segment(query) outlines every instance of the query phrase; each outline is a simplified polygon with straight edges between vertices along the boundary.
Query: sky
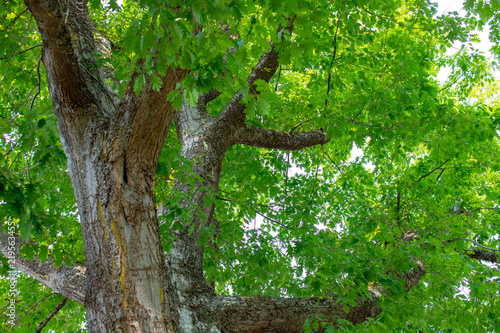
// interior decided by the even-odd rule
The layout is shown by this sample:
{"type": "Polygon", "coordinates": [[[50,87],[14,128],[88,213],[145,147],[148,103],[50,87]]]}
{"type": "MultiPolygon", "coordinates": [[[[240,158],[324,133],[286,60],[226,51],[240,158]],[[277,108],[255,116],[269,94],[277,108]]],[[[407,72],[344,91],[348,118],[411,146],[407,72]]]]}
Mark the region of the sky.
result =
{"type": "MultiPolygon", "coordinates": [[[[443,13],[456,11],[460,14],[465,15],[465,10],[462,9],[464,0],[435,0],[438,5],[438,15],[445,14],[443,13]]],[[[475,45],[478,49],[484,52],[488,56],[486,57],[491,57],[489,50],[493,44],[489,40],[489,30],[487,26],[483,31],[479,31],[475,32],[479,35],[480,42],[475,45]]],[[[443,68],[438,75],[438,79],[442,82],[446,81],[446,79],[451,73],[451,68],[443,68]]],[[[458,43],[448,50],[449,55],[455,52],[460,48],[460,44],[458,43]]],[[[500,74],[498,71],[493,73],[497,80],[500,80],[500,74]]]]}

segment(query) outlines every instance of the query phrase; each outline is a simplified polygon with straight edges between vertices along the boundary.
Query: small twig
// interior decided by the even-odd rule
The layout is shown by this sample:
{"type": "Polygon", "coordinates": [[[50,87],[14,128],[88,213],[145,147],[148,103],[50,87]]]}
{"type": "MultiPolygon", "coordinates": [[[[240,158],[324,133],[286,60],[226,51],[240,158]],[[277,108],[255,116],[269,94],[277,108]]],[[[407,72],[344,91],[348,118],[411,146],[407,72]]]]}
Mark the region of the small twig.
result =
{"type": "Polygon", "coordinates": [[[456,216],[452,216],[452,217],[447,218],[443,220],[436,222],[435,224],[423,229],[416,231],[415,230],[415,234],[420,234],[433,229],[437,227],[439,225],[447,221],[451,220],[451,219],[456,216]]]}
{"type": "Polygon", "coordinates": [[[393,129],[395,125],[408,125],[408,123],[402,122],[397,122],[393,124],[389,127],[382,126],[370,124],[363,123],[352,120],[348,118],[344,118],[344,120],[355,124],[364,126],[368,127],[379,128],[389,130],[393,129]]]}
{"type": "Polygon", "coordinates": [[[231,247],[233,247],[236,252],[246,259],[250,259],[247,256],[240,252],[236,246],[235,246],[233,242],[230,242],[225,239],[222,237],[218,237],[218,239],[219,239],[226,243],[231,247]]]}
{"type": "MultiPolygon", "coordinates": [[[[235,200],[231,199],[224,198],[219,196],[216,196],[216,199],[228,202],[240,202],[248,204],[267,208],[273,209],[273,207],[269,205],[261,204],[244,200],[240,201],[235,200]]],[[[275,203],[274,204],[273,206],[283,207],[285,205],[283,205],[275,203]]],[[[219,189],[219,191],[229,194],[231,194],[231,193],[219,189]]]]}
{"type": "Polygon", "coordinates": [[[408,231],[406,219],[406,210],[408,206],[409,205],[405,206],[404,210],[403,211],[403,218],[405,229],[405,233],[409,232],[408,231]]]}
{"type": "MultiPolygon", "coordinates": [[[[444,172],[447,168],[441,168],[441,172],[439,174],[436,178],[435,182],[437,185],[437,183],[444,172]]],[[[418,199],[418,200],[432,188],[432,186],[428,186],[425,192],[420,195],[418,199]]]]}
{"type": "Polygon", "coordinates": [[[442,175],[444,173],[445,169],[442,169],[442,171],[440,173],[436,178],[435,182],[437,183],[442,175]]]}
{"type": "MultiPolygon", "coordinates": [[[[19,126],[19,124],[14,121],[15,120],[10,119],[10,123],[11,123],[17,126],[18,128],[19,126]]],[[[0,115],[0,118],[7,119],[7,117],[0,115]]]]}
{"type": "Polygon", "coordinates": [[[278,87],[281,73],[282,69],[282,66],[280,65],[277,79],[275,87],[275,93],[278,89],[278,87]]]}
{"type": "Polygon", "coordinates": [[[361,114],[364,109],[366,105],[365,103],[361,109],[352,119],[353,122],[360,114],[361,114]]]}
{"type": "Polygon", "coordinates": [[[293,131],[301,126],[303,124],[302,122],[292,128],[288,133],[291,134],[293,134],[293,131]]]}
{"type": "Polygon", "coordinates": [[[339,167],[333,160],[329,155],[327,152],[324,152],[326,155],[335,166],[340,173],[341,174],[343,174],[342,170],[339,167]]]}
{"type": "Polygon", "coordinates": [[[41,333],[43,329],[47,324],[63,307],[67,302],[68,298],[66,297],[65,297],[52,312],[48,315],[46,319],[40,323],[38,329],[34,332],[37,333],[41,333]]]}
{"type": "MultiPolygon", "coordinates": [[[[397,194],[397,198],[396,215],[396,220],[399,221],[400,217],[399,218],[400,208],[400,193],[398,190],[397,194]]],[[[399,186],[399,183],[398,184],[399,186]]]]}
{"type": "Polygon", "coordinates": [[[428,173],[424,175],[423,175],[419,178],[417,182],[419,182],[423,179],[427,177],[437,170],[439,169],[447,163],[450,159],[448,159],[440,165],[434,168],[428,173]]]}
{"type": "Polygon", "coordinates": [[[288,133],[290,134],[294,134],[293,131],[301,126],[306,123],[310,122],[311,120],[312,119],[308,120],[307,120],[300,123],[292,128],[288,133]]]}
{"type": "Polygon", "coordinates": [[[6,177],[8,174],[11,168],[16,161],[19,156],[21,153],[21,151],[19,151],[7,169],[4,176],[6,177]]]}
{"type": "MultiPolygon", "coordinates": [[[[339,26],[341,18],[343,15],[344,11],[342,11],[342,12],[337,20],[337,24],[335,33],[334,38],[334,47],[333,54],[330,67],[331,66],[333,66],[333,62],[334,62],[336,58],[337,48],[337,37],[339,29],[339,26]]],[[[328,105],[328,96],[330,91],[331,77],[331,70],[328,75],[327,84],[327,97],[325,100],[325,109],[328,105]]]]}
{"type": "Polygon", "coordinates": [[[490,251],[500,251],[500,249],[496,249],[487,247],[480,244],[470,239],[462,238],[455,238],[457,239],[452,239],[444,241],[443,242],[443,243],[447,242],[460,241],[467,241],[472,243],[476,245],[477,246],[490,251]]]}
{"type": "Polygon", "coordinates": [[[255,211],[255,213],[266,219],[283,227],[288,228],[289,228],[289,227],[271,218],[270,218],[263,214],[257,211],[255,211]]]}
{"type": "Polygon", "coordinates": [[[457,77],[457,79],[451,83],[439,90],[438,92],[440,92],[447,89],[455,84],[459,79],[463,77],[463,75],[459,75],[461,76],[457,77]]]}
{"type": "MultiPolygon", "coordinates": [[[[14,24],[17,20],[22,15],[28,11],[28,9],[26,9],[23,11],[14,18],[1,32],[4,32],[8,30],[12,24],[14,24]]],[[[2,6],[2,7],[6,8],[3,6],[2,6]]]]}
{"type": "Polygon", "coordinates": [[[366,12],[371,15],[377,16],[377,17],[385,19],[389,21],[402,27],[416,30],[431,31],[431,29],[420,28],[409,26],[406,25],[395,21],[385,16],[376,14],[366,9],[362,9],[366,12]]]}
{"type": "Polygon", "coordinates": [[[40,73],[40,63],[42,59],[41,57],[40,57],[37,64],[37,72],[38,84],[37,82],[38,89],[37,93],[36,93],[31,102],[30,107],[30,111],[32,111],[32,108],[34,104],[36,98],[40,93],[41,89],[40,86],[41,82],[40,73]]]}
{"type": "Polygon", "coordinates": [[[31,26],[32,16],[30,16],[30,20],[29,21],[28,26],[23,36],[20,44],[18,48],[8,63],[6,71],[0,83],[3,83],[9,71],[11,65],[15,57],[16,57],[20,50],[24,42],[26,36],[31,26]]]}
{"type": "MultiPolygon", "coordinates": [[[[17,54],[22,54],[31,50],[35,48],[40,47],[43,45],[41,44],[37,44],[37,45],[30,47],[29,48],[22,51],[17,54]]],[[[4,57],[0,58],[0,60],[3,60],[7,58],[8,57],[4,57]]]]}
{"type": "Polygon", "coordinates": [[[20,54],[22,54],[38,47],[41,47],[42,45],[43,44],[39,44],[35,45],[24,50],[19,53],[20,54]]]}
{"type": "Polygon", "coordinates": [[[26,310],[22,313],[19,315],[22,315],[28,312],[30,312],[38,306],[38,304],[39,304],[43,301],[49,297],[53,295],[57,295],[55,293],[51,293],[45,296],[41,299],[38,301],[28,309],[26,310]]]}
{"type": "Polygon", "coordinates": [[[30,182],[31,184],[30,168],[30,162],[28,157],[26,153],[24,153],[27,165],[27,170],[26,168],[27,172],[29,184],[30,182]]]}

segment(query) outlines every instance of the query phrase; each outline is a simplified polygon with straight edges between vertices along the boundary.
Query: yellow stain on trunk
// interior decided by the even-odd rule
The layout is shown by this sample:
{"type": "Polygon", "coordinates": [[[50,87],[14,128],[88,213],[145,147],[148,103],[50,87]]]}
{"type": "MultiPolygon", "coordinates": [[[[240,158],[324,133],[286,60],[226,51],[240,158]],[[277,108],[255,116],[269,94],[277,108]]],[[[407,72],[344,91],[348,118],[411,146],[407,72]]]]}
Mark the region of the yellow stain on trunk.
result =
{"type": "Polygon", "coordinates": [[[102,208],[99,199],[97,205],[98,213],[98,219],[100,222],[103,228],[105,238],[108,239],[106,228],[104,220],[102,208]]]}

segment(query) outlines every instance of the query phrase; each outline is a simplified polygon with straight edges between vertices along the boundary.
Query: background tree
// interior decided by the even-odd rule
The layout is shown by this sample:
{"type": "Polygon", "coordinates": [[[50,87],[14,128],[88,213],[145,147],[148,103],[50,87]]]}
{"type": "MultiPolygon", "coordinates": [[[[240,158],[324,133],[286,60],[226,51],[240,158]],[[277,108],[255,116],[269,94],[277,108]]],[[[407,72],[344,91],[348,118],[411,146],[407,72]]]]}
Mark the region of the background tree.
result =
{"type": "MultiPolygon", "coordinates": [[[[474,48],[472,30],[479,18],[450,14],[436,18],[436,6],[427,1],[288,1],[178,2],[148,1],[116,3],[28,0],[2,3],[0,124],[2,157],[0,183],[2,231],[0,239],[5,277],[13,266],[25,274],[18,279],[17,327],[2,323],[7,331],[30,331],[45,328],[105,332],[282,332],[351,330],[390,331],[494,331],[500,328],[498,295],[498,249],[498,113],[495,84],[489,72],[492,63],[474,48]],[[455,69],[443,86],[434,77],[445,64],[455,69]],[[446,49],[457,41],[464,44],[458,53],[447,57],[446,49]],[[354,146],[363,152],[352,158],[354,146]],[[467,295],[456,295],[467,285],[467,295]]],[[[3,302],[8,306],[9,280],[2,281],[3,302]]]]}

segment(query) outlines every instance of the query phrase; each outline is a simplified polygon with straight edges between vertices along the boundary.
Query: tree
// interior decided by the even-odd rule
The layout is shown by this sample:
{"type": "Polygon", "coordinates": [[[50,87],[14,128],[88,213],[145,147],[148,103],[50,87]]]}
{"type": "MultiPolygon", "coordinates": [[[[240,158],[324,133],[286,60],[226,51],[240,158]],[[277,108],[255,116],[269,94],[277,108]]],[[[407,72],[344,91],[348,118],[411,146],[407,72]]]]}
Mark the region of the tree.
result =
{"type": "MultiPolygon", "coordinates": [[[[5,275],[12,266],[37,280],[19,277],[19,296],[25,303],[49,300],[53,305],[40,316],[40,330],[70,299],[86,307],[86,326],[90,332],[282,332],[350,330],[413,331],[422,330],[491,331],[499,328],[498,271],[485,264],[498,262],[497,243],[499,182],[498,112],[489,61],[468,42],[473,19],[450,14],[437,18],[435,5],[426,1],[258,2],[150,1],[111,3],[42,0],[2,3],[1,123],[3,163],[0,178],[2,233],[0,239],[5,275]],[[442,87],[434,76],[444,64],[456,70],[442,87]],[[453,56],[446,56],[445,49],[458,40],[465,46],[453,56]],[[487,84],[492,95],[485,99],[476,90],[487,84]],[[468,297],[455,296],[464,284],[471,289],[468,297]],[[362,155],[350,160],[353,145],[362,149],[362,155]],[[25,295],[28,288],[40,289],[40,295],[25,295]],[[423,315],[412,315],[417,308],[423,315]]],[[[76,331],[82,311],[71,301],[65,319],[76,331]]],[[[28,321],[35,307],[18,314],[19,330],[32,330],[28,321]]]]}

